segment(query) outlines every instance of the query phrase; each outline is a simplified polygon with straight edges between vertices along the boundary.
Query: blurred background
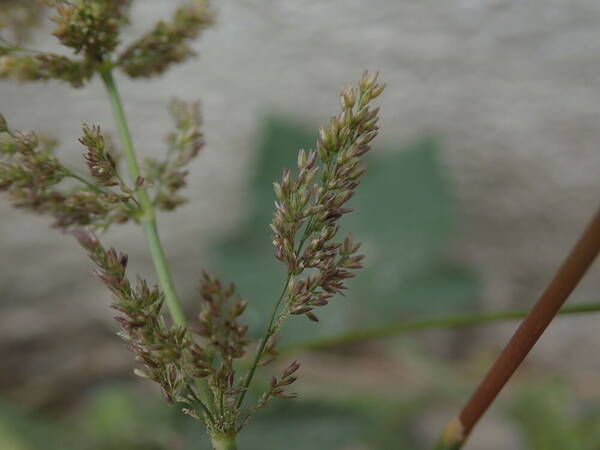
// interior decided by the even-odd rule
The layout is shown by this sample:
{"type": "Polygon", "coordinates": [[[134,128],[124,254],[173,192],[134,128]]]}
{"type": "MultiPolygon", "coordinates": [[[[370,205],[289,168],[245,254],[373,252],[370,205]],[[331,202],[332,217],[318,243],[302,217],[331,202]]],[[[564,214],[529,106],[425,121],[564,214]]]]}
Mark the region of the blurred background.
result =
{"type": "MultiPolygon", "coordinates": [[[[432,0],[303,0],[222,0],[216,3],[218,22],[195,46],[201,57],[151,81],[119,80],[138,153],[157,156],[165,150],[164,136],[172,126],[165,106],[172,96],[202,99],[207,147],[192,167],[185,208],[159,217],[162,237],[178,288],[191,315],[197,308],[196,284],[203,267],[236,285],[251,305],[246,318],[252,330],[259,330],[285,275],[272,255],[269,225],[273,198],[271,183],[285,166],[294,166],[297,148],[313,146],[318,126],[338,110],[338,91],[368,68],[379,68],[388,86],[381,99],[382,131],[368,162],[370,166],[344,226],[363,242],[367,266],[350,285],[350,294],[327,307],[318,325],[300,318],[286,324],[284,346],[360,328],[446,315],[530,307],[596,208],[600,197],[600,3],[595,0],[458,0],[450,3],[432,0]]],[[[133,361],[115,333],[108,293],[90,274],[91,265],[71,238],[48,228],[49,220],[12,209],[5,200],[0,205],[0,450],[66,449],[209,449],[201,427],[164,403],[153,387],[132,375],[133,361]]],[[[516,326],[515,322],[448,331],[425,332],[295,355],[302,365],[298,400],[273,402],[240,436],[240,449],[337,449],[342,450],[425,449],[470,394],[516,326]]],[[[600,450],[600,316],[558,318],[473,434],[466,449],[600,450]]],[[[20,85],[0,81],[0,108],[14,129],[30,130],[60,139],[58,155],[74,167],[84,168],[78,139],[82,122],[115,130],[101,84],[96,80],[80,91],[58,83],[20,85]]],[[[130,255],[131,270],[153,280],[152,266],[139,228],[117,225],[102,239],[130,255]]],[[[174,2],[148,0],[136,2],[122,40],[127,42],[170,13],[174,2]]],[[[596,263],[569,302],[600,301],[600,267],[596,263]]],[[[52,24],[41,17],[26,45],[42,50],[61,51],[51,34],[52,24]]],[[[262,370],[264,382],[273,369],[262,370]]]]}

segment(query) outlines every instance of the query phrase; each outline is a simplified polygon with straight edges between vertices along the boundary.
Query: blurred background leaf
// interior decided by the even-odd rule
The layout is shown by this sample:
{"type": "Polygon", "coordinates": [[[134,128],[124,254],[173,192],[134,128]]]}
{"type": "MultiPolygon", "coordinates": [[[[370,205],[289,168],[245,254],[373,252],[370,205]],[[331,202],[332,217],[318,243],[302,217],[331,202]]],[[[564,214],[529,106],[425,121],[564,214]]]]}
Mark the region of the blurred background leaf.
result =
{"type": "MultiPolygon", "coordinates": [[[[43,419],[22,411],[16,413],[14,406],[3,405],[0,411],[0,449],[5,450],[52,450],[57,449],[100,450],[209,450],[210,446],[203,429],[193,420],[183,415],[174,407],[168,408],[159,397],[150,397],[136,389],[132,382],[103,387],[92,394],[78,407],[77,416],[63,416],[58,420],[51,420],[47,414],[43,419]]],[[[299,402],[277,402],[253,419],[252,424],[239,435],[239,447],[247,450],[284,449],[288,450],[313,449],[350,450],[355,449],[389,449],[408,450],[413,447],[405,445],[403,422],[395,420],[398,405],[393,408],[372,408],[374,404],[355,402],[341,402],[325,397],[318,399],[310,399],[299,402]]],[[[409,423],[403,418],[404,424],[409,423]]]]}
{"type": "Polygon", "coordinates": [[[572,406],[574,404],[571,393],[565,384],[547,381],[537,385],[531,385],[521,390],[508,413],[516,423],[527,444],[527,448],[534,450],[594,450],[600,448],[600,409],[597,403],[586,406],[579,405],[579,409],[574,410],[572,406]]]}
{"type": "MultiPolygon", "coordinates": [[[[480,280],[478,274],[465,265],[452,259],[447,252],[455,227],[456,204],[452,192],[452,186],[439,160],[440,146],[436,139],[425,137],[396,150],[375,150],[366,158],[369,169],[350,206],[357,211],[344,219],[341,232],[352,232],[356,239],[363,242],[363,251],[367,255],[365,267],[349,285],[348,298],[337,298],[333,304],[317,311],[322,323],[318,327],[301,319],[286,323],[285,338],[296,340],[308,335],[337,333],[346,328],[371,325],[418,314],[440,313],[475,307],[480,291],[480,280]]],[[[264,319],[263,311],[268,311],[281,288],[285,275],[282,265],[274,258],[268,225],[271,221],[274,197],[272,183],[279,178],[284,167],[294,168],[297,151],[301,148],[313,148],[315,135],[293,119],[272,117],[266,121],[259,138],[257,164],[246,194],[248,215],[235,232],[214,244],[210,260],[215,262],[219,276],[235,280],[241,292],[250,302],[251,329],[260,330],[256,325],[264,319]]]]}

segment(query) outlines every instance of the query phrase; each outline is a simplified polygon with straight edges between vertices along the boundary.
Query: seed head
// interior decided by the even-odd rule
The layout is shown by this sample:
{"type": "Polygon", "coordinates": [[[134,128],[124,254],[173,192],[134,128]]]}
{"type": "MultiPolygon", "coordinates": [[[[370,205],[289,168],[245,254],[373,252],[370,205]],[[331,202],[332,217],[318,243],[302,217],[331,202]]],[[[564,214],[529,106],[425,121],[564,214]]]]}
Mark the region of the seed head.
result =
{"type": "Polygon", "coordinates": [[[79,140],[88,150],[84,156],[87,162],[88,167],[92,176],[102,184],[106,186],[114,186],[119,184],[117,170],[115,161],[105,147],[105,141],[100,129],[98,126],[91,126],[83,125],[83,137],[79,140]]]}
{"type": "Polygon", "coordinates": [[[187,167],[197,156],[203,148],[205,143],[203,134],[201,130],[202,120],[199,102],[188,103],[178,100],[172,100],[169,109],[174,120],[176,129],[167,136],[168,150],[168,155],[162,163],[149,158],[145,161],[144,174],[144,179],[147,184],[156,186],[155,199],[155,204],[159,209],[171,210],[187,202],[178,192],[187,184],[187,167]]]}
{"type": "Polygon", "coordinates": [[[354,195],[359,180],[366,170],[366,166],[362,165],[362,157],[370,148],[370,143],[377,133],[378,108],[370,109],[369,102],[380,94],[384,86],[377,83],[377,72],[371,73],[366,72],[360,80],[358,88],[351,86],[344,89],[340,96],[342,109],[339,115],[331,118],[329,124],[320,128],[316,151],[301,150],[298,155],[298,175],[294,178],[289,170],[284,169],[281,180],[274,184],[277,203],[271,227],[274,233],[275,256],[288,265],[288,272],[297,278],[307,268],[318,269],[315,273],[306,279],[297,281],[288,291],[287,300],[289,315],[305,315],[310,321],[319,321],[313,309],[328,303],[331,296],[346,289],[345,280],[354,276],[348,269],[360,269],[363,257],[355,254],[359,247],[349,237],[341,242],[335,240],[339,226],[338,221],[351,210],[345,206],[354,195]],[[317,171],[321,172],[320,183],[312,185],[317,171]],[[317,155],[320,159],[320,165],[315,164],[317,155]]]}
{"type": "Polygon", "coordinates": [[[53,19],[57,26],[54,34],[62,44],[73,49],[76,54],[82,53],[87,60],[99,63],[116,48],[119,42],[119,26],[126,21],[126,11],[129,2],[121,0],[109,0],[97,1],[75,0],[66,4],[55,2],[57,15],[53,19]]]}
{"type": "Polygon", "coordinates": [[[143,77],[147,78],[162,74],[172,65],[183,62],[194,54],[189,42],[200,35],[203,31],[214,23],[214,13],[211,8],[208,0],[191,0],[176,10],[170,21],[162,21],[156,24],[155,27],[125,49],[119,56],[118,65],[121,70],[133,78],[143,77]]]}

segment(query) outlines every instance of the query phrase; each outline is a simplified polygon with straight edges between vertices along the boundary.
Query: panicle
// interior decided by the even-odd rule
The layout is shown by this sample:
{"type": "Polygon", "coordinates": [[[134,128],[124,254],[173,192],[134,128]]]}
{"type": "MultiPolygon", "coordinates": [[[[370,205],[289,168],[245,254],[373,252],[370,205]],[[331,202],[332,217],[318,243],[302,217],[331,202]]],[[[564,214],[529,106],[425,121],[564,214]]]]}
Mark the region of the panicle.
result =
{"type": "Polygon", "coordinates": [[[93,177],[104,186],[114,186],[119,184],[116,162],[110,153],[106,149],[104,137],[101,132],[100,127],[83,125],[83,135],[80,139],[81,144],[87,148],[86,154],[84,155],[90,172],[93,177]]]}
{"type": "MultiPolygon", "coordinates": [[[[259,348],[254,367],[267,364],[276,357],[277,333],[285,319],[291,315],[303,315],[315,322],[319,321],[314,309],[328,304],[334,295],[344,293],[346,280],[355,276],[352,270],[361,269],[364,256],[356,254],[361,246],[349,235],[340,241],[337,237],[340,218],[352,210],[347,207],[347,202],[352,198],[366,167],[362,163],[362,156],[370,150],[370,143],[377,134],[379,108],[370,108],[370,102],[381,94],[385,86],[377,82],[378,72],[365,72],[357,86],[347,86],[340,94],[341,112],[330,120],[329,125],[319,128],[319,138],[313,151],[300,150],[297,159],[297,173],[293,174],[288,168],[284,169],[280,180],[273,184],[276,199],[273,219],[271,225],[276,258],[286,264],[288,271],[287,284],[276,306],[263,343],[259,348]],[[308,268],[310,272],[306,277],[301,277],[308,268]],[[284,305],[280,312],[280,304],[284,305]]],[[[298,394],[286,391],[286,387],[295,382],[299,365],[295,360],[283,372],[282,377],[272,377],[269,388],[260,398],[240,428],[246,424],[253,413],[264,406],[272,397],[293,398],[298,394]]],[[[247,382],[251,381],[252,370],[247,382]]]]}
{"type": "MultiPolygon", "coordinates": [[[[131,202],[131,195],[127,192],[118,192],[103,188],[92,183],[77,175],[63,164],[52,152],[53,143],[39,138],[32,132],[12,132],[4,121],[0,135],[0,190],[7,193],[14,206],[40,214],[46,214],[52,216],[54,220],[53,226],[64,229],[83,226],[105,229],[114,223],[123,223],[135,218],[136,208],[131,202]],[[63,180],[68,178],[75,180],[81,185],[76,187],[63,187],[63,180]]],[[[106,151],[98,128],[85,128],[82,142],[87,146],[98,146],[94,151],[88,150],[87,161],[94,166],[93,175],[99,175],[101,153],[106,151]]],[[[107,159],[104,163],[111,167],[107,159]]],[[[117,172],[113,166],[113,175],[117,172]]],[[[112,185],[106,181],[105,186],[112,185]]]]}
{"type": "MultiPolygon", "coordinates": [[[[341,111],[321,127],[314,149],[299,151],[294,172],[284,168],[281,178],[273,184],[276,200],[272,224],[275,256],[287,266],[288,279],[247,377],[236,377],[235,363],[248,352],[247,327],[240,322],[248,303],[236,294],[235,288],[204,272],[200,285],[200,313],[190,328],[168,324],[161,312],[165,296],[161,290],[140,278],[133,284],[127,275],[128,256],[112,248],[105,249],[94,234],[84,230],[107,229],[111,224],[138,220],[143,211],[134,195],[153,187],[152,205],[170,211],[186,201],[178,192],[187,184],[187,167],[205,146],[199,104],[174,100],[169,107],[176,129],[167,136],[168,151],[164,160],[146,159],[141,175],[128,187],[120,176],[117,158],[111,151],[109,141],[98,126],[84,125],[80,142],[86,149],[84,157],[92,180],[71,171],[52,153],[52,144],[32,133],[13,132],[0,114],[0,191],[6,192],[15,206],[53,217],[55,226],[72,232],[95,265],[94,274],[110,289],[120,336],[139,364],[134,373],[158,383],[167,401],[182,405],[185,412],[206,423],[210,435],[237,432],[247,421],[238,422],[245,393],[258,366],[270,363],[277,355],[278,330],[289,315],[303,315],[312,321],[319,321],[314,309],[327,305],[333,296],[344,293],[347,279],[354,277],[354,271],[361,268],[364,256],[357,254],[360,246],[352,237],[338,238],[339,220],[352,210],[347,207],[366,169],[363,160],[378,132],[379,108],[370,107],[386,86],[378,82],[378,72],[365,72],[357,85],[344,88],[340,94],[341,111]],[[204,404],[198,393],[197,379],[205,379],[215,401],[204,404]],[[78,183],[76,187],[62,184],[67,179],[78,183]]],[[[210,0],[188,0],[176,10],[170,20],[158,22],[152,29],[119,52],[120,29],[127,21],[131,0],[44,0],[56,10],[54,35],[75,53],[74,57],[25,50],[15,45],[0,44],[0,78],[12,77],[24,81],[58,79],[80,88],[98,72],[105,77],[115,67],[132,78],[151,78],[195,55],[190,43],[215,22],[210,0]]],[[[272,397],[293,398],[298,394],[289,391],[300,366],[295,360],[273,379],[250,414],[265,405],[272,397]]],[[[6,5],[15,6],[17,0],[5,0],[0,6],[0,27],[6,22],[6,5]]],[[[18,7],[29,8],[43,0],[22,0],[18,7]]],[[[38,15],[23,19],[35,21],[38,15]]]]}
{"type": "Polygon", "coordinates": [[[92,76],[94,72],[94,67],[84,60],[74,59],[59,55],[48,53],[33,55],[6,54],[0,56],[0,79],[6,79],[11,78],[22,82],[55,79],[67,82],[76,88],[82,87],[92,76]]]}
{"type": "Polygon", "coordinates": [[[195,332],[201,337],[220,354],[223,364],[232,366],[234,360],[242,357],[246,352],[248,342],[246,338],[247,327],[239,324],[238,320],[245,310],[248,302],[235,295],[235,285],[223,286],[219,280],[204,272],[199,290],[201,301],[201,310],[195,332]]]}
{"type": "Polygon", "coordinates": [[[57,26],[53,33],[63,45],[70,48],[77,57],[69,57],[51,53],[27,51],[16,45],[0,43],[0,78],[12,78],[21,81],[33,81],[55,79],[70,83],[74,87],[82,87],[97,73],[117,67],[132,78],[149,77],[161,74],[174,64],[182,62],[195,55],[190,43],[214,22],[214,14],[208,0],[189,0],[177,9],[169,21],[160,21],[147,33],[119,52],[121,26],[127,23],[131,0],[10,0],[5,0],[0,6],[0,26],[11,26],[16,43],[26,36],[19,30],[26,30],[25,24],[32,25],[41,17],[42,2],[47,4],[55,10],[53,20],[57,26]],[[119,53],[115,58],[113,53],[119,53]]]}
{"type": "Polygon", "coordinates": [[[244,427],[249,421],[252,415],[265,406],[271,398],[277,398],[290,399],[297,398],[298,394],[294,392],[289,392],[286,388],[297,381],[297,377],[293,375],[300,367],[300,365],[297,361],[293,361],[283,372],[282,377],[277,377],[273,376],[270,380],[268,390],[262,394],[257,403],[250,411],[250,413],[243,423],[240,425],[240,429],[244,427]]]}
{"type": "MultiPolygon", "coordinates": [[[[118,334],[135,357],[140,366],[135,371],[136,375],[153,381],[159,384],[166,400],[171,403],[181,403],[192,412],[195,408],[194,401],[187,396],[191,387],[190,380],[204,378],[217,372],[212,367],[212,358],[208,350],[194,341],[186,328],[167,325],[161,315],[164,295],[156,286],[150,287],[145,280],[139,278],[133,286],[126,275],[128,257],[112,248],[106,250],[94,234],[78,229],[72,232],[96,266],[94,273],[111,291],[113,298],[112,306],[119,314],[115,319],[120,328],[118,334]]],[[[201,420],[205,419],[202,412],[195,411],[193,415],[201,420]]]]}
{"type": "Polygon", "coordinates": [[[209,360],[203,360],[199,369],[209,377],[209,384],[213,391],[214,398],[220,398],[221,419],[224,429],[234,425],[235,421],[239,414],[239,409],[235,404],[236,396],[246,390],[244,386],[236,380],[234,362],[245,355],[249,342],[246,337],[248,327],[238,322],[247,307],[247,301],[236,295],[234,284],[224,285],[216,278],[203,271],[199,289],[201,304],[201,309],[196,321],[192,327],[192,332],[200,338],[200,343],[206,354],[211,355],[209,360]]]}
{"type": "Polygon", "coordinates": [[[74,0],[67,3],[57,0],[53,1],[57,14],[53,19],[57,26],[54,34],[62,44],[73,49],[76,54],[82,54],[87,61],[100,63],[119,45],[119,30],[121,25],[128,20],[126,15],[129,4],[128,0],[102,0],[98,1],[74,0]]]}
{"type": "Polygon", "coordinates": [[[162,74],[172,65],[183,62],[195,54],[190,45],[190,41],[198,37],[203,31],[214,23],[214,13],[210,6],[208,0],[192,0],[177,9],[170,21],[159,21],[155,27],[125,49],[119,56],[118,63],[120,69],[132,78],[147,78],[162,74]]]}
{"type": "Polygon", "coordinates": [[[339,219],[352,210],[347,207],[348,201],[353,197],[360,178],[367,169],[362,163],[362,156],[371,149],[370,144],[378,131],[379,108],[371,108],[369,103],[380,95],[385,86],[377,82],[378,72],[365,72],[357,86],[349,86],[340,93],[341,112],[336,116],[332,117],[328,125],[320,128],[316,149],[308,152],[301,150],[298,156],[298,172],[294,179],[289,170],[285,169],[279,182],[274,183],[276,208],[271,225],[274,235],[275,256],[287,265],[290,275],[297,277],[307,269],[317,269],[304,279],[296,281],[287,294],[288,312],[293,315],[304,315],[312,321],[319,321],[312,309],[328,304],[330,298],[346,289],[344,281],[354,276],[351,270],[360,268],[363,256],[355,254],[358,249],[349,235],[343,242],[336,241],[339,219]]]}
{"type": "Polygon", "coordinates": [[[167,135],[168,152],[164,161],[160,162],[154,159],[146,159],[144,166],[144,177],[147,182],[155,187],[154,203],[156,207],[165,210],[172,210],[186,202],[186,199],[178,193],[187,183],[187,167],[197,156],[205,145],[203,134],[201,130],[202,120],[199,102],[186,102],[175,99],[171,103],[169,108],[175,123],[175,131],[167,135]]]}

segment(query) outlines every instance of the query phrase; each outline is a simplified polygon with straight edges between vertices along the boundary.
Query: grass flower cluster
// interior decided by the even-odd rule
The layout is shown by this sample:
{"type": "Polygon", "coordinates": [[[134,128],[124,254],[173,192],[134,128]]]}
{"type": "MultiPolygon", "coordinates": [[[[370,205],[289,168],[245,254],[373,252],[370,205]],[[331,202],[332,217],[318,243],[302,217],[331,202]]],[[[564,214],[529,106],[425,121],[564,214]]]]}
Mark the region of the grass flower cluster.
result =
{"type": "MultiPolygon", "coordinates": [[[[363,255],[358,254],[360,246],[351,235],[340,236],[339,225],[366,169],[362,159],[378,132],[379,109],[371,105],[384,90],[376,72],[365,72],[356,85],[341,90],[339,113],[321,128],[314,149],[298,151],[296,170],[285,169],[274,185],[275,209],[271,225],[275,257],[285,265],[286,275],[259,342],[252,343],[242,317],[249,303],[238,295],[234,286],[204,272],[200,279],[197,313],[190,321],[184,314],[161,243],[156,220],[157,210],[174,210],[186,201],[180,192],[186,186],[189,165],[205,146],[199,103],[175,100],[169,105],[175,128],[168,136],[164,157],[138,160],[114,74],[116,70],[133,79],[156,77],[195,54],[190,44],[214,23],[215,14],[208,0],[186,0],[177,5],[171,18],[160,22],[130,44],[121,43],[121,29],[128,24],[132,0],[6,0],[0,3],[0,26],[9,31],[11,39],[0,37],[0,77],[23,81],[58,80],[80,89],[97,75],[103,81],[120,137],[119,152],[100,126],[84,124],[79,142],[88,171],[83,175],[65,165],[54,152],[57,142],[13,129],[0,113],[0,189],[15,207],[51,217],[53,226],[74,235],[96,267],[94,273],[111,292],[120,336],[137,361],[136,375],[157,383],[167,401],[204,424],[215,450],[235,450],[237,435],[256,412],[275,398],[295,398],[298,394],[290,390],[299,375],[300,363],[292,360],[281,373],[272,374],[267,389],[248,406],[244,402],[259,369],[278,358],[278,339],[285,321],[297,315],[318,323],[317,311],[346,290],[346,283],[362,265],[363,255]],[[152,286],[140,275],[134,283],[127,272],[128,257],[116,249],[104,247],[98,236],[113,225],[128,222],[141,225],[160,285],[152,286]],[[21,47],[28,27],[40,21],[43,2],[54,10],[55,36],[71,53],[67,55],[41,52],[21,47]]],[[[473,429],[556,315],[600,311],[598,303],[560,309],[600,252],[600,211],[597,212],[529,314],[521,311],[441,318],[358,331],[333,338],[304,343],[305,350],[417,330],[471,325],[526,316],[508,344],[458,415],[450,421],[435,448],[441,450],[460,450],[473,429]]]]}
{"type": "Polygon", "coordinates": [[[66,166],[54,153],[53,143],[38,138],[34,133],[14,131],[0,114],[0,186],[14,206],[53,217],[53,225],[74,235],[96,267],[94,273],[111,291],[120,336],[139,363],[134,373],[158,384],[166,400],[204,424],[215,449],[234,449],[236,436],[255,412],[274,398],[293,398],[298,395],[288,389],[296,380],[300,364],[294,360],[278,375],[273,375],[266,391],[249,407],[243,404],[258,368],[276,359],[278,334],[286,318],[303,315],[313,321],[319,321],[314,309],[327,305],[332,298],[346,289],[345,282],[360,267],[363,256],[357,254],[360,245],[350,236],[338,237],[339,221],[352,210],[346,207],[367,167],[361,161],[378,131],[378,109],[370,105],[384,90],[375,73],[365,72],[357,85],[348,87],[341,92],[341,111],[321,129],[314,150],[299,150],[296,170],[284,169],[281,179],[274,184],[275,210],[271,225],[276,258],[287,266],[287,275],[260,342],[253,344],[247,337],[248,328],[242,323],[247,302],[237,294],[234,286],[204,272],[200,280],[198,314],[192,321],[184,316],[161,245],[156,220],[156,210],[172,210],[186,202],[180,191],[186,184],[188,166],[204,147],[199,103],[174,100],[169,107],[176,127],[168,136],[165,156],[161,159],[146,158],[140,162],[135,153],[113,71],[118,70],[132,78],[153,77],[194,55],[189,43],[214,22],[214,12],[207,0],[195,0],[181,3],[170,20],[162,21],[129,45],[121,46],[120,30],[129,22],[130,0],[55,0],[46,2],[54,9],[55,37],[73,53],[69,56],[33,51],[3,39],[0,45],[0,77],[28,81],[56,79],[81,88],[96,74],[103,80],[112,107],[122,143],[118,152],[100,126],[83,124],[80,142],[88,173],[83,175],[66,166]],[[102,244],[97,234],[126,221],[142,225],[161,286],[150,286],[142,276],[130,282],[126,255],[102,244]],[[165,304],[170,311],[170,320],[163,312],[165,304]],[[247,355],[250,365],[239,363],[247,355]]]}

